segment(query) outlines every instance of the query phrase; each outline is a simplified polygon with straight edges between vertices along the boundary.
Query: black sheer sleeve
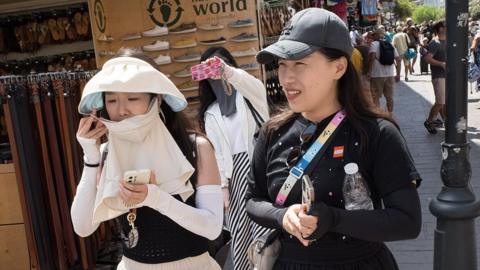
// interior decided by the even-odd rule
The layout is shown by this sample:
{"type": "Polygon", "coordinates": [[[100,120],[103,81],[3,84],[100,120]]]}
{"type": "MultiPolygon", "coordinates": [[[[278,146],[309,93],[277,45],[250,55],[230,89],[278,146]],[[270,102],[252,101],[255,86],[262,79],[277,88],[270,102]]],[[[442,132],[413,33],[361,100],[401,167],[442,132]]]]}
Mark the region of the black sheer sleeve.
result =
{"type": "Polygon", "coordinates": [[[309,239],[319,238],[328,230],[364,240],[382,242],[409,239],[417,237],[421,229],[421,212],[419,198],[417,191],[413,183],[411,186],[392,192],[383,198],[384,205],[385,209],[367,210],[355,210],[351,211],[333,207],[329,207],[322,203],[316,203],[312,208],[310,214],[317,216],[319,225],[317,229],[309,239]],[[326,228],[325,224],[331,224],[331,228],[326,228]]]}
{"type": "Polygon", "coordinates": [[[247,177],[248,187],[246,194],[246,209],[247,213],[252,220],[262,226],[272,228],[281,229],[283,217],[287,209],[274,206],[268,192],[268,183],[266,174],[267,160],[267,151],[268,141],[264,130],[263,129],[259,136],[256,143],[252,158],[250,171],[247,177]]]}
{"type": "Polygon", "coordinates": [[[357,210],[351,211],[334,207],[330,207],[321,202],[314,204],[311,213],[319,218],[318,228],[310,238],[318,238],[328,231],[333,231],[357,238],[370,241],[391,241],[414,238],[419,234],[421,227],[421,210],[419,198],[416,186],[420,185],[422,179],[415,167],[413,159],[408,149],[406,142],[401,133],[391,122],[384,120],[379,120],[376,135],[371,137],[370,151],[373,162],[371,185],[376,193],[375,196],[383,201],[383,209],[367,210],[357,210]]]}

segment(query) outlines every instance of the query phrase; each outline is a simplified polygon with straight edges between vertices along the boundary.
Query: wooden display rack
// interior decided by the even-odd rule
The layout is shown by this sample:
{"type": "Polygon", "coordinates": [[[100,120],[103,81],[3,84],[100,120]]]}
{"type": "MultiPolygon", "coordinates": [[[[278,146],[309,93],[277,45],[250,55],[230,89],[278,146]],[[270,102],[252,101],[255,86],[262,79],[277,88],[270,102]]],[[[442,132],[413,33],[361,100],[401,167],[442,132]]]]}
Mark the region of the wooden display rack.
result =
{"type": "Polygon", "coordinates": [[[22,210],[15,171],[13,163],[9,164],[0,164],[0,265],[6,269],[17,270],[30,269],[30,258],[26,235],[24,220],[22,214],[22,210]]]}
{"type": "MultiPolygon", "coordinates": [[[[173,61],[174,58],[190,52],[202,53],[211,46],[223,46],[231,52],[239,50],[243,51],[253,48],[258,52],[259,46],[259,40],[243,42],[233,42],[231,38],[245,32],[257,34],[258,30],[255,0],[152,0],[130,1],[102,0],[89,0],[89,6],[93,38],[96,55],[97,66],[100,68],[113,55],[101,56],[101,52],[107,52],[116,53],[121,47],[140,48],[157,40],[165,40],[172,43],[185,38],[192,38],[196,40],[197,46],[192,48],[172,49],[155,52],[144,52],[153,58],[161,54],[172,56],[172,64],[158,66],[164,74],[170,75],[170,79],[178,86],[192,78],[175,78],[174,73],[199,62],[178,63],[173,61]],[[154,37],[142,37],[138,39],[128,40],[121,40],[124,35],[131,33],[140,33],[152,29],[155,25],[167,23],[170,30],[182,24],[195,22],[197,26],[197,31],[193,33],[179,34],[170,33],[166,36],[154,37]],[[252,19],[253,26],[237,28],[229,27],[228,24],[240,19],[252,19]],[[216,39],[224,36],[228,43],[220,45],[205,46],[200,44],[199,41],[216,39]],[[222,30],[205,31],[198,28],[198,25],[218,23],[224,26],[222,30]],[[111,42],[100,41],[99,38],[102,34],[114,38],[111,42]]],[[[198,95],[198,89],[189,91],[182,91],[191,103],[198,103],[195,99],[198,95]]],[[[236,58],[238,65],[256,63],[254,56],[236,58]]],[[[257,69],[248,71],[260,80],[260,65],[257,69]]]]}

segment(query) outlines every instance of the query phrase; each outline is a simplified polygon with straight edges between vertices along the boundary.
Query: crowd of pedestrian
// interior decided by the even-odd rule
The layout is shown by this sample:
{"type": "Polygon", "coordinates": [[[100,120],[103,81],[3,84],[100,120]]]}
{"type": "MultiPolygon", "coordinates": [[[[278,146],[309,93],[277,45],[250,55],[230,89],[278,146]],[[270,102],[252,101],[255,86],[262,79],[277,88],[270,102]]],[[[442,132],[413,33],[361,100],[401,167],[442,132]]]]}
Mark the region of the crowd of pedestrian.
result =
{"type": "MultiPolygon", "coordinates": [[[[414,74],[428,74],[430,66],[432,82],[435,96],[435,101],[424,123],[426,130],[433,134],[437,133],[437,128],[443,126],[445,118],[444,110],[445,100],[446,36],[446,29],[444,21],[415,23],[412,18],[407,18],[405,22],[398,22],[395,27],[381,25],[376,28],[360,33],[358,28],[352,27],[350,31],[351,43],[359,53],[353,53],[352,62],[357,64],[357,69],[360,75],[365,90],[375,105],[380,106],[380,98],[385,96],[386,104],[386,112],[392,115],[394,104],[394,97],[395,83],[400,81],[400,76],[403,66],[404,81],[408,82],[414,74]],[[415,71],[415,66],[418,58],[420,58],[420,70],[415,71]],[[368,57],[366,52],[368,47],[368,57]]],[[[480,40],[480,35],[475,35],[472,39],[472,51],[478,51],[480,40]]],[[[478,56],[476,61],[480,63],[480,59],[478,56]]]]}

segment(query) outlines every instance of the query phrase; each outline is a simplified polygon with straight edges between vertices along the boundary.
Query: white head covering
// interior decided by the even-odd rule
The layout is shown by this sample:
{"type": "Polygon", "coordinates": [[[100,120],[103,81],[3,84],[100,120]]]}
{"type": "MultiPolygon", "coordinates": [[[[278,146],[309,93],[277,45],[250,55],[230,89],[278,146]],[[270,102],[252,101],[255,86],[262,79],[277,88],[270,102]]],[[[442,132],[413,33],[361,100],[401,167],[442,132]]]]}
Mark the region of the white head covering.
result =
{"type": "MultiPolygon", "coordinates": [[[[97,189],[93,221],[96,223],[111,219],[129,211],[127,207],[118,195],[119,185],[125,171],[134,170],[150,169],[155,173],[157,184],[161,189],[173,195],[178,193],[184,201],[194,192],[189,179],[195,170],[186,158],[159,116],[159,102],[155,97],[150,104],[148,112],[142,115],[136,115],[118,122],[100,119],[108,129],[108,154],[103,167],[97,189]]],[[[110,60],[104,65],[102,70],[93,77],[85,87],[79,107],[79,112],[86,114],[94,108],[103,107],[101,94],[106,91],[117,92],[137,92],[162,94],[165,101],[175,110],[181,110],[186,105],[186,100],[171,81],[147,63],[139,59],[128,57],[121,57],[110,60]]]]}
{"type": "Polygon", "coordinates": [[[137,58],[131,57],[117,57],[105,62],[101,71],[88,81],[84,88],[78,109],[81,114],[89,114],[94,108],[98,110],[104,107],[101,93],[111,91],[118,92],[154,93],[163,95],[163,99],[175,112],[183,110],[188,104],[185,98],[173,83],[163,74],[146,62],[137,58]]]}

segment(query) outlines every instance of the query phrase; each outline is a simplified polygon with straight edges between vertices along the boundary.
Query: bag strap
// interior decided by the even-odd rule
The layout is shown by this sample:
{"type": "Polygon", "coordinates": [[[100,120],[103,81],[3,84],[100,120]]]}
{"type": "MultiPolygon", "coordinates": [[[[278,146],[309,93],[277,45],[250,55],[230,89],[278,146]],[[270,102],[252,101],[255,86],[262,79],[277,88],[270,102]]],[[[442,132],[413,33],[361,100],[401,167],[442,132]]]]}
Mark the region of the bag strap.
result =
{"type": "Polygon", "coordinates": [[[252,114],[258,128],[260,128],[265,122],[265,121],[261,116],[257,110],[253,107],[253,105],[248,99],[244,98],[245,101],[252,114]]]}
{"type": "Polygon", "coordinates": [[[346,117],[346,112],[342,109],[336,113],[325,129],[321,132],[319,136],[313,144],[309,148],[305,154],[301,157],[295,166],[291,169],[287,178],[276,197],[275,204],[282,207],[296,182],[303,176],[304,172],[308,167],[313,159],[318,155],[320,156],[324,154],[328,145],[329,145],[332,140],[332,136],[346,117]]]}
{"type": "Polygon", "coordinates": [[[257,247],[260,248],[256,251],[259,253],[261,253],[277,239],[281,234],[282,230],[278,229],[275,229],[268,234],[266,238],[263,246],[257,247]]]}

